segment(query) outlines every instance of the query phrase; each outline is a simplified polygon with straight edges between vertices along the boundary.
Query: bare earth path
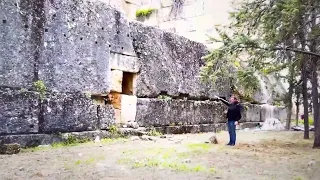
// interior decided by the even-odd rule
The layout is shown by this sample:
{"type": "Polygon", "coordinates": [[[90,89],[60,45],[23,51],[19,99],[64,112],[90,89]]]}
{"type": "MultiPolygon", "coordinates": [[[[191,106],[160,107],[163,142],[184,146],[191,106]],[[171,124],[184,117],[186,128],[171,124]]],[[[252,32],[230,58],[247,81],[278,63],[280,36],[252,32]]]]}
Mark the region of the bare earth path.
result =
{"type": "Polygon", "coordinates": [[[127,140],[122,139],[116,140],[103,140],[101,144],[91,143],[70,147],[47,148],[28,150],[17,155],[7,156],[0,156],[0,180],[11,179],[46,179],[69,180],[78,179],[135,180],[175,180],[194,180],[215,179],[246,180],[260,179],[265,180],[279,179],[288,180],[300,180],[305,179],[320,180],[320,150],[315,150],[311,149],[312,141],[302,140],[302,132],[238,132],[238,140],[239,144],[235,147],[228,147],[224,146],[228,137],[227,133],[223,132],[218,134],[219,145],[215,145],[205,144],[211,134],[201,134],[177,135],[169,138],[163,139],[158,138],[157,141],[127,140]]]}

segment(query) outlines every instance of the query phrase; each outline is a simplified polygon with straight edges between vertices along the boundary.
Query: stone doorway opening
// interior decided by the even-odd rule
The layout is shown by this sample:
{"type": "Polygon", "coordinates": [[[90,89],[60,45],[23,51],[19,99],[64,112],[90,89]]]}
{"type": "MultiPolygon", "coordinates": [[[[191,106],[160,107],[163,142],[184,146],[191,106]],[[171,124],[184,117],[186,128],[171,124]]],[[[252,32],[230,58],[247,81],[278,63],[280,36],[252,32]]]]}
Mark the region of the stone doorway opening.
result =
{"type": "Polygon", "coordinates": [[[127,122],[131,121],[135,121],[137,97],[135,95],[135,91],[137,74],[135,73],[118,70],[113,70],[111,71],[112,75],[112,81],[110,93],[108,98],[110,102],[115,110],[115,115],[117,124],[127,124],[127,122]]]}
{"type": "Polygon", "coordinates": [[[122,83],[122,93],[128,95],[133,95],[134,87],[134,83],[136,78],[136,74],[134,73],[127,72],[123,72],[122,83]]]}

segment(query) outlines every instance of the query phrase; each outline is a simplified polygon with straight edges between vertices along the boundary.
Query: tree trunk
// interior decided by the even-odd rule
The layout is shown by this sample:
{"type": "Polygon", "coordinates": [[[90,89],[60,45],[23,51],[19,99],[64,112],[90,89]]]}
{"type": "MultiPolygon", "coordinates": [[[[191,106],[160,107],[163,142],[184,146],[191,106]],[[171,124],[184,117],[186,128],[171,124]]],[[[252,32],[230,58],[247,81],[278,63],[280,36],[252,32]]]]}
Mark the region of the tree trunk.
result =
{"type": "Polygon", "coordinates": [[[309,124],[308,107],[309,103],[308,102],[308,91],[307,84],[308,80],[307,71],[307,64],[308,62],[305,57],[305,59],[302,63],[302,81],[303,79],[302,86],[303,103],[304,111],[304,139],[309,139],[309,124]]]}
{"type": "Polygon", "coordinates": [[[296,126],[300,125],[299,124],[299,118],[300,120],[299,116],[300,108],[299,109],[300,103],[300,92],[296,92],[296,99],[297,97],[296,104],[296,126]]]}
{"type": "MultiPolygon", "coordinates": [[[[292,100],[294,90],[295,72],[295,64],[294,64],[292,59],[293,55],[292,56],[291,52],[287,52],[288,60],[289,64],[290,62],[289,69],[289,75],[288,80],[289,86],[288,93],[286,98],[287,112],[286,129],[286,130],[290,130],[291,122],[292,113],[292,109],[293,105],[292,100]]],[[[293,40],[292,39],[288,39],[286,43],[287,44],[292,44],[293,42],[293,40]]]]}
{"type": "Polygon", "coordinates": [[[313,102],[314,120],[315,134],[315,138],[313,148],[320,148],[320,127],[319,110],[319,105],[318,80],[317,66],[317,61],[315,60],[314,59],[312,65],[313,63],[312,69],[313,67],[312,78],[312,96],[313,102]]]}
{"type": "MultiPolygon", "coordinates": [[[[289,81],[292,81],[290,82],[289,83],[289,88],[287,100],[287,109],[288,107],[287,112],[288,112],[287,115],[286,126],[286,130],[290,130],[291,121],[292,113],[292,108],[293,104],[292,101],[293,91],[294,87],[293,78],[291,80],[291,77],[289,81]]],[[[293,72],[289,73],[291,74],[295,73],[293,72]]]]}

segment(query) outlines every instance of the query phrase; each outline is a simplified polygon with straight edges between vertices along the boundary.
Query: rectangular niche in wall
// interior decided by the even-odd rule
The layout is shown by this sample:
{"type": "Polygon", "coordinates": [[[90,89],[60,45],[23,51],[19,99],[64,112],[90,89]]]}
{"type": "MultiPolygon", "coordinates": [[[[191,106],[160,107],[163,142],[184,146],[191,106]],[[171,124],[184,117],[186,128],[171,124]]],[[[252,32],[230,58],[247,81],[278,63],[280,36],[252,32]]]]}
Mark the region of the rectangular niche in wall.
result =
{"type": "Polygon", "coordinates": [[[126,95],[131,95],[135,94],[133,92],[135,84],[136,76],[136,74],[134,73],[127,72],[123,72],[122,87],[122,93],[126,95]]]}

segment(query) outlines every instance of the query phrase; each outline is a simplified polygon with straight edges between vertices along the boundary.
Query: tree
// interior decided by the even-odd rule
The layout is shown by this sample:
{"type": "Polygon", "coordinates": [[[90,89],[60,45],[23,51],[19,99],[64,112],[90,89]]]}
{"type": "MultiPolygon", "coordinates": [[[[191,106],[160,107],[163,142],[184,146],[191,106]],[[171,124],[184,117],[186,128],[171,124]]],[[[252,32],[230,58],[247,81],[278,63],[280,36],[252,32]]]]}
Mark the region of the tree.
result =
{"type": "Polygon", "coordinates": [[[295,88],[296,101],[295,102],[296,110],[296,114],[295,118],[296,122],[296,126],[300,125],[299,124],[299,122],[300,116],[299,118],[300,110],[301,98],[302,88],[300,84],[297,84],[297,86],[295,88]]]}
{"type": "MultiPolygon", "coordinates": [[[[206,65],[203,69],[202,74],[203,79],[215,81],[220,75],[224,76],[228,75],[235,84],[238,89],[246,90],[244,93],[252,94],[252,91],[258,90],[257,79],[254,73],[259,72],[267,74],[276,74],[285,68],[289,68],[289,72],[287,79],[290,85],[287,99],[292,99],[295,75],[302,71],[302,92],[304,104],[305,122],[308,122],[308,115],[306,112],[308,102],[307,93],[307,85],[309,73],[308,68],[310,65],[312,74],[311,78],[312,86],[312,95],[316,135],[314,144],[314,148],[320,147],[320,133],[319,110],[319,96],[317,84],[318,80],[317,71],[318,62],[320,58],[320,54],[318,53],[320,32],[319,23],[320,13],[320,6],[318,0],[254,0],[240,3],[237,9],[230,14],[231,22],[229,29],[217,29],[220,39],[211,39],[216,42],[220,42],[221,46],[213,51],[205,57],[206,65]],[[236,73],[229,73],[230,69],[236,69],[236,73]]],[[[291,110],[286,125],[289,129],[291,117],[291,110]]],[[[288,101],[287,106],[291,109],[292,105],[292,101],[288,101]]],[[[305,123],[305,130],[309,125],[305,123]]],[[[308,138],[309,134],[305,134],[305,138],[308,138]]]]}

